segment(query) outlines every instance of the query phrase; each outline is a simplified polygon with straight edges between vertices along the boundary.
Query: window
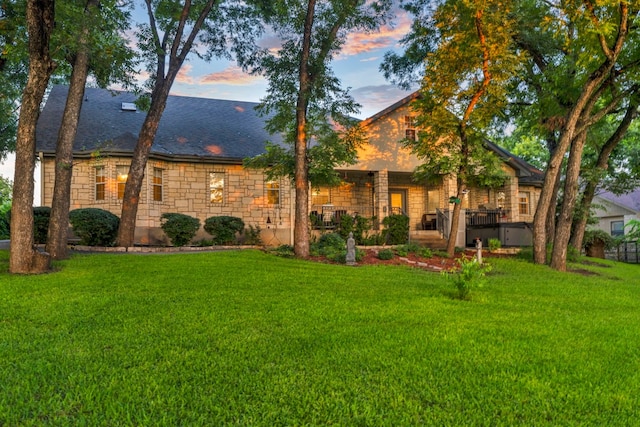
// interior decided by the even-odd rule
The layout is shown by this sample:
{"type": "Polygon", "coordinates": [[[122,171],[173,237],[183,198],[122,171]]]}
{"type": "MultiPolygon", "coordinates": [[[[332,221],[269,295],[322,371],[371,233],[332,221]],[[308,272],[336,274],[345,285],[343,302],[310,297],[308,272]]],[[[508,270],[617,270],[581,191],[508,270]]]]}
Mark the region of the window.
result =
{"type": "Polygon", "coordinates": [[[435,213],[438,208],[439,208],[440,194],[439,189],[431,189],[427,191],[427,213],[435,213]]]}
{"type": "Polygon", "coordinates": [[[518,195],[518,200],[519,214],[524,215],[529,215],[530,213],[529,207],[530,205],[530,196],[529,192],[520,192],[518,195]]]}
{"type": "Polygon", "coordinates": [[[328,186],[323,188],[317,188],[312,191],[312,205],[322,205],[330,203],[330,192],[328,186]]]}
{"type": "Polygon", "coordinates": [[[267,203],[270,204],[276,205],[280,203],[280,190],[278,181],[266,181],[266,189],[267,203]]]}
{"type": "Polygon", "coordinates": [[[404,116],[405,134],[405,138],[411,140],[415,141],[416,140],[415,117],[413,116],[404,116]]]}
{"type": "Polygon", "coordinates": [[[106,170],[104,166],[99,166],[95,168],[95,200],[105,200],[106,192],[106,170]]]}
{"type": "Polygon", "coordinates": [[[624,235],[624,221],[611,221],[611,236],[615,237],[624,235]]]}
{"type": "Polygon", "coordinates": [[[161,202],[163,199],[163,170],[159,168],[153,168],[152,192],[153,201],[161,202]]]}
{"type": "Polygon", "coordinates": [[[210,198],[210,203],[215,204],[219,204],[223,203],[224,187],[225,176],[224,172],[210,172],[209,176],[210,198]]]}
{"type": "Polygon", "coordinates": [[[127,179],[128,175],[129,166],[123,165],[117,165],[116,168],[117,198],[121,201],[124,197],[124,192],[127,179]]]}

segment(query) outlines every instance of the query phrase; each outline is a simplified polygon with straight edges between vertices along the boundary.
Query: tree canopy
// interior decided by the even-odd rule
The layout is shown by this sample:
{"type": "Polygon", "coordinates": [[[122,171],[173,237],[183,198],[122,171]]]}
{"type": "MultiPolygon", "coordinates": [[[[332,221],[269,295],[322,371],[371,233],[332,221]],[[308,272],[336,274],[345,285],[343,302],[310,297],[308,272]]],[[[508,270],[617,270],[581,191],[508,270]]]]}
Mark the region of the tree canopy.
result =
{"type": "Polygon", "coordinates": [[[290,176],[293,180],[296,192],[294,235],[294,249],[297,256],[307,258],[309,251],[308,202],[309,184],[336,184],[339,179],[334,169],[337,164],[353,163],[355,159],[355,147],[363,139],[356,122],[350,116],[358,111],[359,107],[333,73],[329,64],[342,49],[350,33],[374,31],[387,19],[391,4],[390,0],[378,0],[366,2],[355,0],[282,0],[258,3],[264,20],[274,31],[280,42],[276,52],[264,51],[253,65],[253,72],[265,74],[270,84],[259,110],[270,115],[267,127],[269,131],[283,133],[290,148],[270,146],[266,155],[248,162],[249,165],[266,165],[271,163],[270,174],[290,176]]]}

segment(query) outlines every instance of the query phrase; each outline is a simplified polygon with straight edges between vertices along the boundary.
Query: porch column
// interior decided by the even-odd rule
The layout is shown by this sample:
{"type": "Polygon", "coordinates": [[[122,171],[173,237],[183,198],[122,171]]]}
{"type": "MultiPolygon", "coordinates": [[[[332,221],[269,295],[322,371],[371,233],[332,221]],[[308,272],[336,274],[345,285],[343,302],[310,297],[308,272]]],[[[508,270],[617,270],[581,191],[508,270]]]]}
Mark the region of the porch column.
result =
{"type": "Polygon", "coordinates": [[[376,212],[374,213],[378,218],[378,228],[384,218],[389,215],[389,195],[388,176],[388,172],[386,169],[375,172],[375,208],[376,212]]]}

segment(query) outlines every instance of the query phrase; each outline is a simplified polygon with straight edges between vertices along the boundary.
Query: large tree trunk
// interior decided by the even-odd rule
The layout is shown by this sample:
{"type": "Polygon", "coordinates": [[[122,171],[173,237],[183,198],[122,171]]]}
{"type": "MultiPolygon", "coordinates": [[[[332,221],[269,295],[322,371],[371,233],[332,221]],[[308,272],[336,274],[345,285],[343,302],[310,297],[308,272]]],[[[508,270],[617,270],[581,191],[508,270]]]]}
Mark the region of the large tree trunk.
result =
{"type": "Polygon", "coordinates": [[[591,78],[585,85],[579,98],[568,115],[557,148],[552,154],[548,164],[542,189],[534,218],[533,229],[533,262],[539,264],[545,264],[546,260],[546,245],[547,241],[546,228],[549,211],[554,201],[554,187],[560,173],[565,154],[573,138],[579,118],[581,117],[583,110],[588,103],[590,98],[604,79],[611,67],[612,66],[603,66],[598,71],[593,73],[591,78]]]}
{"type": "Polygon", "coordinates": [[[553,243],[555,238],[555,234],[557,218],[556,218],[560,202],[558,199],[559,193],[562,183],[562,173],[558,174],[558,175],[554,184],[552,196],[552,202],[547,214],[545,229],[546,240],[545,244],[545,248],[553,243]]]}
{"type": "Polygon", "coordinates": [[[307,13],[304,26],[303,42],[299,70],[299,88],[296,106],[295,164],[295,185],[296,195],[294,235],[294,251],[297,257],[305,258],[309,256],[309,212],[308,205],[309,193],[307,143],[307,117],[308,99],[311,83],[309,63],[311,40],[316,0],[308,0],[307,13]]]}
{"type": "Polygon", "coordinates": [[[634,99],[628,106],[625,115],[618,126],[616,130],[602,147],[598,156],[596,164],[596,173],[592,174],[595,179],[590,179],[587,183],[581,202],[580,215],[575,224],[570,243],[579,250],[581,249],[592,202],[596,192],[599,183],[596,179],[598,179],[607,171],[610,155],[628,131],[629,127],[638,114],[638,101],[634,99]]]}
{"type": "Polygon", "coordinates": [[[566,271],[566,266],[568,246],[573,218],[574,210],[578,192],[578,182],[582,158],[582,154],[587,135],[585,130],[574,139],[571,145],[569,160],[567,165],[562,206],[560,212],[557,223],[550,265],[553,268],[560,271],[566,271]]]}
{"type": "Polygon", "coordinates": [[[120,246],[130,247],[134,244],[136,221],[141,188],[148,159],[167,100],[171,88],[180,69],[192,47],[197,36],[217,0],[207,0],[198,13],[193,11],[191,2],[185,2],[178,18],[174,34],[165,33],[160,40],[153,9],[154,2],[150,0],[145,0],[150,21],[150,25],[156,50],[156,69],[155,82],[151,97],[151,104],[142,126],[131,162],[125,187],[122,204],[122,210],[116,243],[120,246]],[[185,38],[185,24],[194,12],[198,17],[195,22],[191,25],[189,34],[185,38]],[[171,46],[166,45],[172,35],[173,39],[171,46]],[[167,60],[168,53],[168,70],[165,75],[167,60]]]}
{"type": "Polygon", "coordinates": [[[534,220],[533,229],[533,242],[534,262],[543,265],[546,261],[546,237],[545,228],[547,215],[552,202],[553,185],[559,173],[563,158],[574,136],[577,124],[586,106],[594,103],[591,98],[603,82],[610,77],[610,73],[616,63],[625,43],[628,30],[629,7],[626,3],[620,2],[620,21],[615,41],[610,49],[603,35],[599,36],[602,48],[606,58],[599,68],[591,73],[573,107],[567,116],[556,151],[551,156],[547,169],[544,182],[534,220]]]}
{"type": "Polygon", "coordinates": [[[166,103],[171,85],[165,81],[165,84],[157,83],[152,94],[152,103],[143,123],[133,155],[127,178],[122,204],[122,210],[117,239],[117,246],[132,247],[134,243],[136,220],[141,189],[148,159],[151,149],[166,103]]]}
{"type": "MultiPolygon", "coordinates": [[[[46,249],[53,259],[60,260],[68,257],[68,232],[70,201],[70,193],[73,163],[73,145],[77,130],[85,89],[89,65],[89,58],[87,42],[89,29],[85,25],[81,31],[80,43],[78,51],[74,60],[69,89],[58,138],[56,150],[55,177],[51,214],[49,224],[46,249]]],[[[99,0],[89,0],[87,4],[86,13],[92,13],[98,6],[99,0]]]]}
{"type": "Polygon", "coordinates": [[[447,252],[450,257],[453,257],[455,254],[456,240],[457,241],[461,210],[462,205],[461,200],[464,194],[466,187],[463,182],[459,177],[457,180],[457,192],[456,197],[461,203],[454,203],[454,205],[450,223],[451,225],[449,236],[447,243],[447,252]]]}
{"type": "Polygon", "coordinates": [[[49,44],[54,25],[54,0],[28,0],[27,5],[27,26],[29,38],[29,68],[28,79],[23,94],[16,141],[16,154],[11,221],[11,235],[10,264],[9,269],[11,273],[39,273],[47,271],[51,265],[48,254],[39,252],[34,248],[33,221],[33,208],[35,157],[36,126],[40,111],[40,105],[50,77],[55,67],[50,55],[49,44]]]}

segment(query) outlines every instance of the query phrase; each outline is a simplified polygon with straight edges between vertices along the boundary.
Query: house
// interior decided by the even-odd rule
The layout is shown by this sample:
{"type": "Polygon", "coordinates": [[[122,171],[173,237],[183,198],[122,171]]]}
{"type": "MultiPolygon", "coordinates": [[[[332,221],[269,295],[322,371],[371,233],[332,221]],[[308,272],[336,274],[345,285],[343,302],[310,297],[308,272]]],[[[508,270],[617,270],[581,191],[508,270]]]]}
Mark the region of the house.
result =
{"type": "Polygon", "coordinates": [[[615,237],[621,236],[625,234],[625,226],[632,220],[640,220],[640,188],[638,188],[628,194],[616,195],[610,192],[603,192],[595,196],[592,205],[593,216],[598,219],[598,224],[594,225],[593,228],[601,229],[615,237]]]}
{"type": "MultiPolygon", "coordinates": [[[[139,204],[135,241],[139,244],[161,244],[169,241],[160,228],[160,216],[167,212],[178,212],[196,217],[203,221],[210,216],[229,215],[242,218],[246,224],[261,227],[263,241],[269,245],[291,244],[293,240],[294,191],[287,179],[267,181],[262,171],[242,168],[242,159],[263,153],[265,141],[283,142],[278,135],[269,135],[264,129],[264,119],[255,112],[256,103],[170,96],[151,151],[139,204]]],[[[411,171],[421,162],[399,143],[400,139],[416,136],[411,102],[416,95],[410,95],[361,123],[369,133],[368,143],[359,149],[357,164],[337,168],[344,181],[341,186],[313,188],[310,197],[310,213],[317,228],[329,228],[344,213],[369,217],[377,228],[383,218],[395,212],[409,216],[412,236],[418,238],[422,235],[446,236],[450,195],[455,194],[455,180],[444,177],[434,182],[414,182],[411,171]]],[[[71,195],[71,208],[98,207],[119,215],[129,162],[146,113],[136,110],[134,94],[87,88],[74,147],[74,164],[71,195]]],[[[507,224],[532,222],[542,182],[542,172],[488,141],[486,146],[504,160],[503,166],[508,178],[503,187],[498,189],[471,189],[461,202],[467,211],[461,230],[474,224],[507,224]]],[[[56,140],[68,88],[56,85],[51,92],[38,122],[36,150],[41,162],[42,205],[50,205],[53,191],[56,140]]],[[[463,232],[459,245],[466,244],[463,232]]]]}

